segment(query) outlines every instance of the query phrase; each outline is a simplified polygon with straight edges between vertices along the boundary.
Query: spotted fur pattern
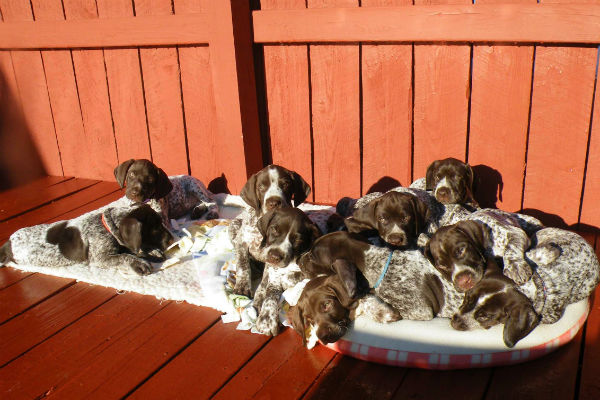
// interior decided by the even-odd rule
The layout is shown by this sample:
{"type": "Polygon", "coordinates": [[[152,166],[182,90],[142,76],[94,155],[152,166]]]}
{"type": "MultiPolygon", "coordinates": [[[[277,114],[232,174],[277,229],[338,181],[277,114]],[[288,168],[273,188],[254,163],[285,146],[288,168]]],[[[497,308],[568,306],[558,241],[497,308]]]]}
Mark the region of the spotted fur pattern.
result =
{"type": "MultiPolygon", "coordinates": [[[[121,240],[117,228],[119,221],[132,209],[128,207],[111,207],[90,212],[68,221],[68,226],[75,227],[79,230],[82,238],[88,249],[88,260],[84,262],[102,268],[109,268],[125,272],[136,271],[149,271],[153,270],[148,262],[131,254],[120,253],[121,240]],[[104,226],[101,218],[104,214],[105,221],[111,229],[110,233],[104,226]]],[[[64,221],[60,221],[50,224],[44,224],[23,228],[13,233],[9,239],[14,262],[18,264],[44,266],[51,268],[70,265],[77,263],[68,259],[62,255],[57,245],[48,243],[46,239],[48,229],[64,221]]]]}
{"type": "MultiPolygon", "coordinates": [[[[403,319],[418,320],[429,320],[437,316],[449,318],[456,312],[462,303],[464,295],[456,291],[451,283],[446,281],[420,251],[414,250],[401,251],[397,250],[393,254],[388,270],[380,284],[374,291],[377,296],[397,310],[403,319]],[[434,300],[430,294],[434,289],[443,291],[442,298],[434,300]]],[[[389,249],[371,245],[365,254],[365,270],[363,274],[369,283],[370,287],[374,287],[382,273],[390,253],[389,249]]],[[[376,315],[369,318],[377,319],[376,315]]]]}
{"type": "Polygon", "coordinates": [[[600,280],[600,265],[593,249],[579,234],[556,228],[546,228],[537,232],[531,239],[536,245],[526,252],[526,256],[534,265],[534,271],[533,278],[518,289],[532,300],[535,310],[542,317],[541,323],[554,323],[562,316],[567,305],[589,297],[594,291],[600,280]]]}
{"type": "Polygon", "coordinates": [[[351,319],[354,319],[362,315],[378,323],[388,323],[397,321],[403,318],[397,310],[387,303],[383,302],[379,297],[369,294],[359,299],[357,308],[353,311],[355,315],[351,315],[351,319]]]}
{"type": "Polygon", "coordinates": [[[490,240],[486,249],[487,255],[493,257],[501,257],[503,260],[503,271],[506,276],[510,278],[518,284],[523,284],[531,278],[532,272],[531,268],[525,259],[525,251],[530,247],[530,241],[527,233],[522,227],[526,227],[533,232],[537,228],[541,228],[542,224],[535,218],[507,212],[495,209],[481,209],[469,215],[467,219],[481,222],[489,228],[490,232],[490,240]]]}

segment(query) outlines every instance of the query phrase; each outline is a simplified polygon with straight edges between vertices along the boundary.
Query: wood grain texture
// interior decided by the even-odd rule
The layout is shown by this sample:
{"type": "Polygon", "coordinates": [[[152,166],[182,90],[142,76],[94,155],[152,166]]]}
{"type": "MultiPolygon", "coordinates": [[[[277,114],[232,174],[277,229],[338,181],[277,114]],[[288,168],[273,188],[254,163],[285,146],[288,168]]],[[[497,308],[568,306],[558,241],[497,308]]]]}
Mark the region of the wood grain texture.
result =
{"type": "Polygon", "coordinates": [[[0,365],[4,365],[41,342],[58,331],[116,295],[115,291],[110,288],[95,286],[80,282],[73,285],[23,313],[6,323],[0,326],[0,334],[3,339],[0,343],[0,365]]]}
{"type": "Polygon", "coordinates": [[[544,47],[538,46],[536,52],[529,142],[523,206],[532,215],[541,217],[542,221],[554,225],[570,225],[578,222],[578,218],[584,172],[597,52],[596,48],[558,47],[544,47]]]}
{"type": "MultiPolygon", "coordinates": [[[[84,158],[77,158],[82,161],[77,165],[78,171],[77,175],[95,179],[110,180],[114,179],[113,171],[118,162],[105,67],[104,55],[102,50],[73,50],[72,55],[85,133],[85,137],[74,141],[65,142],[65,146],[71,146],[71,154],[78,152],[83,153],[84,158]],[[86,149],[85,153],[81,151],[82,147],[86,149]]],[[[98,18],[95,0],[64,0],[64,9],[67,20],[92,20],[98,18]]]]}
{"type": "MultiPolygon", "coordinates": [[[[30,136],[37,149],[46,173],[50,175],[63,175],[63,172],[50,103],[42,59],[39,51],[13,51],[11,53],[15,76],[21,101],[26,128],[25,132],[30,136]]],[[[1,0],[0,5],[4,23],[12,21],[32,21],[33,17],[29,0],[1,0]]]]}
{"type": "MultiPolygon", "coordinates": [[[[218,130],[210,61],[210,50],[208,46],[181,46],[179,50],[179,57],[188,146],[191,174],[201,180],[207,185],[210,181],[224,173],[223,166],[228,164],[228,151],[214,151],[218,149],[228,149],[228,144],[218,130]]],[[[210,7],[210,0],[176,0],[174,4],[176,15],[201,12],[209,13],[210,7]]]]}
{"type": "Polygon", "coordinates": [[[444,5],[451,2],[415,1],[416,6],[379,9],[362,8],[353,10],[342,4],[333,10],[299,10],[254,11],[254,22],[255,40],[260,43],[297,42],[388,42],[392,41],[409,42],[494,42],[600,43],[600,33],[597,28],[600,21],[600,6],[578,4],[570,5],[485,5],[466,3],[462,5],[444,5]]]}
{"type": "Polygon", "coordinates": [[[208,43],[209,34],[207,16],[203,14],[190,14],[177,16],[169,15],[145,16],[133,18],[129,17],[117,17],[106,20],[47,22],[13,22],[5,24],[0,24],[0,48],[11,49],[50,49],[147,46],[172,46],[178,44],[193,44],[208,43]]]}
{"type": "Polygon", "coordinates": [[[232,193],[239,193],[249,176],[264,167],[263,160],[254,71],[254,60],[252,50],[252,24],[248,0],[233,1],[228,0],[217,2],[211,2],[211,16],[210,59],[218,129],[221,143],[227,143],[227,156],[219,160],[232,193]]]}
{"type": "MultiPolygon", "coordinates": [[[[132,158],[137,159],[142,158],[151,160],[151,156],[142,83],[139,50],[135,49],[104,49],[104,55],[110,96],[112,117],[114,124],[115,138],[119,163],[132,158]]],[[[100,20],[128,16],[133,17],[133,10],[131,0],[97,0],[98,13],[100,20]]]]}
{"type": "MultiPolygon", "coordinates": [[[[316,203],[335,204],[342,196],[359,197],[361,192],[360,177],[360,147],[359,50],[358,45],[310,45],[310,54],[312,98],[312,112],[314,155],[314,194],[316,203]]],[[[352,7],[359,5],[355,0],[325,1],[308,1],[308,8],[318,8],[340,6],[352,7]]]]}
{"type": "Polygon", "coordinates": [[[402,383],[393,398],[398,399],[412,398],[419,397],[427,399],[440,398],[460,398],[466,400],[474,400],[483,398],[492,375],[492,368],[474,369],[465,370],[435,371],[415,369],[410,369],[407,373],[402,383]]]}
{"type": "MultiPolygon", "coordinates": [[[[469,85],[470,53],[470,46],[462,45],[415,45],[414,52],[414,134],[413,179],[424,177],[428,165],[435,160],[453,157],[464,161],[466,156],[467,119],[470,90],[469,85]]],[[[429,4],[470,3],[470,0],[439,0],[426,1],[416,0],[415,5],[429,4]]]]}
{"type": "Polygon", "coordinates": [[[590,227],[600,229],[600,213],[598,213],[598,204],[600,204],[600,88],[597,81],[596,83],[595,97],[594,104],[594,112],[592,118],[592,123],[590,137],[589,150],[582,205],[580,220],[581,229],[586,229],[590,227]]]}
{"type": "MultiPolygon", "coordinates": [[[[496,207],[509,211],[518,211],[521,207],[529,117],[533,56],[534,51],[533,46],[517,45],[505,46],[473,45],[473,63],[470,128],[468,155],[468,161],[475,170],[477,177],[475,196],[482,207],[496,207]]],[[[506,0],[481,0],[477,4],[506,3],[506,0]]],[[[512,0],[516,3],[535,3],[535,0],[512,0]]]]}
{"type": "MultiPolygon", "coordinates": [[[[410,185],[412,174],[412,114],[413,110],[412,99],[412,45],[392,45],[388,44],[366,45],[362,45],[362,76],[363,136],[362,145],[363,163],[362,167],[363,185],[363,195],[382,178],[387,177],[395,179],[404,186],[410,185]]],[[[373,7],[411,5],[412,0],[370,0],[361,2],[362,8],[373,7]]]]}
{"type": "MultiPolygon", "coordinates": [[[[88,364],[74,374],[73,379],[63,382],[56,392],[57,398],[121,398],[129,393],[143,380],[159,368],[181,349],[192,341],[213,323],[221,323],[218,311],[184,303],[180,304],[172,302],[135,327],[121,338],[112,341],[111,345],[102,354],[99,360],[88,364]]],[[[176,389],[165,397],[172,397],[175,392],[178,397],[183,395],[176,389]]],[[[158,394],[154,393],[149,397],[158,398],[158,394]]]]}
{"type": "MultiPolygon", "coordinates": [[[[152,160],[169,175],[188,174],[188,159],[183,114],[179,66],[177,49],[173,47],[163,47],[159,48],[140,48],[140,54],[142,66],[149,132],[152,151],[152,160]]],[[[154,1],[138,0],[135,4],[136,15],[140,16],[155,15],[172,15],[171,0],[154,1]]]]}
{"type": "Polygon", "coordinates": [[[96,181],[76,178],[65,181],[59,184],[39,189],[37,192],[25,191],[21,196],[3,196],[0,209],[0,222],[1,222],[38,207],[42,205],[50,203],[52,201],[79,191],[96,183],[96,181]]]}
{"type": "MultiPolygon", "coordinates": [[[[34,398],[50,391],[59,390],[63,384],[73,379],[85,368],[102,359],[110,361],[102,355],[109,352],[123,340],[127,340],[130,346],[134,347],[134,338],[127,335],[170,303],[162,302],[153,297],[130,293],[115,297],[69,326],[10,363],[10,368],[0,369],[0,390],[4,393],[15,393],[22,397],[34,398]]],[[[148,352],[149,356],[155,352],[148,352]]]]}
{"type": "Polygon", "coordinates": [[[263,335],[253,334],[247,331],[240,331],[236,329],[236,323],[225,324],[219,321],[189,346],[175,359],[134,392],[130,398],[135,399],[145,399],[151,397],[169,398],[172,393],[177,392],[180,397],[208,398],[233,376],[270,338],[263,335]],[[220,360],[217,366],[209,360],[220,360]]]}
{"type": "MultiPolygon", "coordinates": [[[[22,271],[8,267],[0,268],[0,290],[1,290],[14,284],[31,275],[32,273],[22,271]]],[[[0,243],[4,244],[2,240],[0,240],[0,243]]]]}
{"type": "MultiPolygon", "coordinates": [[[[79,96],[71,52],[70,50],[41,51],[43,60],[49,97],[52,108],[57,140],[61,155],[64,174],[68,176],[87,176],[88,154],[79,146],[83,144],[87,147],[86,134],[84,128],[79,96]]],[[[61,0],[31,0],[32,8],[36,18],[36,23],[41,22],[53,24],[64,20],[63,8],[61,0]]]]}
{"type": "MultiPolygon", "coordinates": [[[[307,182],[311,183],[313,178],[311,149],[311,126],[309,80],[308,46],[300,44],[295,45],[264,45],[264,62],[269,123],[271,154],[273,163],[284,166],[299,173],[307,182]]],[[[302,0],[271,0],[261,2],[261,9],[306,9],[306,2],[302,0]]],[[[308,198],[314,201],[314,193],[308,198]]]]}

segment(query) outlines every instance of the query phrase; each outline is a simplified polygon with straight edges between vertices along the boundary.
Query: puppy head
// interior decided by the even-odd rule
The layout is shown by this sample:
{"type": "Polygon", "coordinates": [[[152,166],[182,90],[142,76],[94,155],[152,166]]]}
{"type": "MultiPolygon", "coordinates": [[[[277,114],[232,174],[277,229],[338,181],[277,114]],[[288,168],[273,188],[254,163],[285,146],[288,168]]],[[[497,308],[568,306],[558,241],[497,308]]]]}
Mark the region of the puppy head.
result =
{"type": "Polygon", "coordinates": [[[309,250],[315,240],[321,235],[318,227],[299,209],[290,207],[277,208],[266,213],[258,220],[257,227],[263,237],[261,245],[261,257],[268,263],[278,267],[284,267],[309,250]]]}
{"type": "Polygon", "coordinates": [[[506,347],[513,347],[520,340],[526,336],[539,324],[540,318],[535,311],[531,302],[528,298],[516,289],[513,282],[502,274],[499,268],[491,274],[486,272],[485,276],[475,287],[468,291],[458,312],[452,317],[451,324],[454,329],[461,330],[470,330],[480,327],[487,329],[498,324],[504,324],[503,333],[503,339],[506,347]]]}
{"type": "Polygon", "coordinates": [[[381,238],[386,242],[394,246],[405,247],[414,243],[416,239],[423,230],[430,213],[427,205],[412,194],[390,191],[359,209],[355,211],[351,217],[346,218],[345,222],[349,232],[358,232],[372,230],[376,230],[381,238]]]}
{"type": "Polygon", "coordinates": [[[424,251],[425,255],[446,280],[451,281],[458,292],[465,292],[477,284],[482,278],[488,263],[484,250],[489,246],[489,230],[485,225],[477,221],[460,221],[456,224],[442,227],[433,234],[424,251]]]}
{"type": "Polygon", "coordinates": [[[126,187],[126,197],[135,202],[141,202],[150,199],[159,199],[166,196],[172,189],[172,185],[165,172],[150,161],[143,159],[135,160],[131,159],[118,165],[114,171],[115,177],[121,188],[126,187]]]}
{"type": "Polygon", "coordinates": [[[317,336],[322,343],[332,343],[344,336],[350,323],[350,311],[357,307],[356,299],[349,296],[341,279],[337,274],[328,276],[321,276],[311,279],[306,285],[300,297],[296,306],[290,308],[290,320],[293,327],[303,339],[303,345],[307,344],[307,334],[310,329],[315,329],[317,336]]]}
{"type": "Polygon", "coordinates": [[[264,214],[271,210],[285,206],[297,206],[303,202],[311,192],[311,188],[299,174],[277,165],[270,165],[251,176],[242,189],[240,194],[243,200],[260,214],[264,214]]]}
{"type": "Polygon", "coordinates": [[[469,165],[454,158],[446,158],[448,159],[434,161],[427,169],[426,176],[426,189],[433,191],[435,198],[440,202],[444,204],[463,204],[470,201],[475,202],[472,195],[473,189],[473,171],[469,165]]]}
{"type": "Polygon", "coordinates": [[[146,204],[141,204],[126,214],[117,224],[120,237],[122,244],[130,250],[134,254],[142,257],[146,257],[154,250],[158,250],[162,253],[173,241],[173,237],[163,224],[161,218],[151,207],[146,204]]]}

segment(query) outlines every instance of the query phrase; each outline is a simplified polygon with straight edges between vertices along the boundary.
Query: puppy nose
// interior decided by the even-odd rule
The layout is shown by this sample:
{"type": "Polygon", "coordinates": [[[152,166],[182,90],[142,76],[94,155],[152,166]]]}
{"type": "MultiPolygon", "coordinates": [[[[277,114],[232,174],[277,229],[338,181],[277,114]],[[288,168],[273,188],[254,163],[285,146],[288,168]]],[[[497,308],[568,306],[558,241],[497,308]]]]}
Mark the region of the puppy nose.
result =
{"type": "Polygon", "coordinates": [[[457,315],[454,315],[451,320],[451,326],[456,330],[464,331],[468,329],[467,325],[466,325],[461,317],[457,315]]]}
{"type": "Polygon", "coordinates": [[[445,187],[440,187],[442,188],[437,189],[435,194],[439,201],[448,201],[451,193],[449,188],[445,187]]]}
{"type": "Polygon", "coordinates": [[[266,200],[266,205],[268,210],[272,210],[281,207],[282,203],[280,198],[275,197],[271,197],[266,200]]]}
{"type": "Polygon", "coordinates": [[[407,240],[406,239],[406,235],[398,233],[393,233],[395,234],[390,234],[387,238],[387,242],[393,245],[397,246],[401,246],[406,245],[407,240]]]}
{"type": "Polygon", "coordinates": [[[461,273],[455,277],[455,285],[459,290],[466,291],[472,288],[475,284],[476,283],[473,274],[466,272],[462,272],[464,273],[461,273]]]}
{"type": "Polygon", "coordinates": [[[271,249],[267,254],[267,262],[269,263],[276,264],[282,261],[283,257],[283,256],[279,251],[271,249]]]}

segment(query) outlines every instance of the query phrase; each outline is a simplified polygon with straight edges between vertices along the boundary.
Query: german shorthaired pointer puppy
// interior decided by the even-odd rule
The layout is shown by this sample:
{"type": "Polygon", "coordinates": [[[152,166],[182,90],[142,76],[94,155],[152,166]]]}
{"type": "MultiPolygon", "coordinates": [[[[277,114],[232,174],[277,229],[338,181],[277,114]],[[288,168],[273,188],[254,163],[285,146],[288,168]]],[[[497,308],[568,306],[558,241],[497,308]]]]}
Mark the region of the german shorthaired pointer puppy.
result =
{"type": "Polygon", "coordinates": [[[463,303],[456,314],[452,317],[451,326],[458,330],[468,330],[475,329],[480,327],[486,329],[498,324],[504,324],[503,333],[503,339],[506,346],[512,348],[520,340],[529,334],[540,322],[540,317],[534,308],[531,300],[520,292],[512,280],[503,275],[500,267],[491,259],[483,276],[471,289],[466,292],[463,303]]]}
{"type": "Polygon", "coordinates": [[[430,164],[427,169],[425,178],[418,179],[409,186],[412,188],[417,188],[426,190],[431,192],[440,203],[445,204],[456,204],[471,205],[477,209],[478,205],[473,196],[473,187],[474,175],[470,166],[454,158],[448,158],[441,160],[437,160],[430,164]]]}
{"type": "Polygon", "coordinates": [[[317,226],[299,209],[290,207],[272,209],[258,219],[257,226],[261,236],[260,242],[254,238],[238,238],[237,235],[244,235],[245,231],[232,232],[234,243],[244,243],[248,247],[243,249],[237,249],[238,255],[237,262],[244,262],[249,264],[250,260],[243,257],[245,256],[264,264],[264,273],[255,293],[254,305],[259,312],[256,327],[258,331],[265,334],[276,335],[279,330],[279,300],[283,291],[293,286],[302,280],[303,276],[295,263],[298,257],[309,250],[315,239],[321,235],[317,226]]]}
{"type": "Polygon", "coordinates": [[[391,245],[405,247],[412,245],[416,239],[419,246],[423,246],[428,239],[427,235],[431,235],[441,226],[447,225],[468,218],[470,211],[458,204],[442,205],[430,194],[423,190],[411,188],[397,187],[383,194],[377,192],[366,195],[359,199],[344,198],[338,202],[336,209],[337,213],[343,216],[347,216],[345,223],[350,232],[356,232],[376,230],[381,238],[391,245]]]}
{"type": "Polygon", "coordinates": [[[502,211],[494,209],[483,209],[470,214],[467,219],[452,225],[441,227],[432,237],[425,247],[424,253],[447,280],[453,283],[457,290],[464,291],[471,289],[482,277],[489,259],[495,257],[502,257],[504,274],[518,284],[522,284],[529,280],[532,274],[531,268],[525,259],[525,251],[529,248],[530,242],[527,232],[534,232],[542,227],[542,223],[532,217],[502,211]]]}
{"type": "Polygon", "coordinates": [[[351,321],[360,315],[364,315],[380,323],[388,323],[402,319],[399,312],[375,296],[368,294],[360,299],[350,298],[339,275],[319,276],[308,281],[302,292],[296,305],[290,308],[288,315],[292,326],[303,339],[303,343],[306,347],[309,337],[314,336],[323,343],[331,343],[335,342],[345,335],[351,321]]]}
{"type": "Polygon", "coordinates": [[[0,250],[0,261],[2,265],[10,261],[20,264],[54,267],[79,263],[87,263],[108,268],[128,267],[139,274],[144,275],[152,272],[151,264],[139,257],[164,258],[163,252],[173,240],[171,235],[162,223],[160,216],[148,205],[136,203],[131,207],[107,208],[91,212],[71,220],[39,225],[20,229],[11,235],[10,239],[0,250]]]}
{"type": "Polygon", "coordinates": [[[497,268],[489,268],[491,272],[486,271],[482,280],[466,293],[464,303],[452,320],[452,324],[455,328],[465,330],[480,327],[488,328],[499,323],[504,323],[504,339],[506,346],[511,347],[519,340],[524,337],[540,322],[546,324],[555,323],[561,318],[567,305],[585,299],[593,293],[600,280],[600,265],[593,249],[583,238],[575,233],[555,228],[546,228],[537,232],[532,238],[534,245],[526,254],[534,268],[532,279],[520,286],[515,285],[513,281],[502,275],[497,268]]]}
{"type": "Polygon", "coordinates": [[[201,181],[188,175],[167,176],[165,172],[150,161],[143,159],[131,159],[118,165],[114,171],[115,177],[121,188],[126,187],[126,197],[131,202],[143,202],[148,201],[150,205],[162,218],[167,227],[171,227],[170,219],[176,219],[190,213],[193,219],[202,218],[210,219],[219,218],[218,209],[211,192],[209,192],[201,181]]]}
{"type": "Polygon", "coordinates": [[[257,249],[263,238],[258,227],[258,218],[270,211],[283,207],[297,206],[303,202],[310,193],[310,187],[299,174],[277,165],[269,165],[250,177],[241,191],[241,197],[249,206],[240,216],[231,223],[229,230],[230,237],[236,257],[236,281],[234,293],[251,297],[250,261],[257,253],[257,249]]]}
{"type": "Polygon", "coordinates": [[[454,289],[453,285],[445,281],[419,250],[392,250],[368,244],[355,235],[345,232],[334,232],[317,239],[310,252],[299,258],[298,264],[305,276],[311,278],[321,274],[329,274],[336,273],[340,278],[349,298],[355,298],[359,290],[356,274],[356,268],[362,274],[375,295],[398,311],[402,318],[414,320],[429,320],[436,316],[451,317],[457,310],[463,299],[463,295],[454,289]]]}

